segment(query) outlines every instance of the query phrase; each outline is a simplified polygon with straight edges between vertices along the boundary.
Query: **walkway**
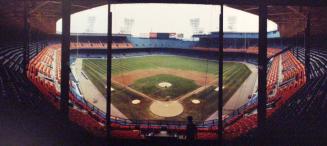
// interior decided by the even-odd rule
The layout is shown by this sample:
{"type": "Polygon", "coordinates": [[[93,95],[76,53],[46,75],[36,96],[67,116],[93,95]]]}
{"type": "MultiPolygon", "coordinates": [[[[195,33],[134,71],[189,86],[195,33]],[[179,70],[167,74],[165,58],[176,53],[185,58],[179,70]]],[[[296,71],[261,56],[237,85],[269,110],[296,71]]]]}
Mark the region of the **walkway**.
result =
{"type": "MultiPolygon", "coordinates": [[[[106,99],[102,94],[91,81],[86,78],[82,73],[82,59],[76,59],[75,63],[71,66],[71,70],[77,81],[79,81],[79,84],[78,84],[81,91],[82,96],[90,103],[91,103],[98,108],[103,111],[106,112],[106,99]]],[[[111,104],[111,115],[123,118],[128,118],[118,110],[115,106],[111,104]]]]}

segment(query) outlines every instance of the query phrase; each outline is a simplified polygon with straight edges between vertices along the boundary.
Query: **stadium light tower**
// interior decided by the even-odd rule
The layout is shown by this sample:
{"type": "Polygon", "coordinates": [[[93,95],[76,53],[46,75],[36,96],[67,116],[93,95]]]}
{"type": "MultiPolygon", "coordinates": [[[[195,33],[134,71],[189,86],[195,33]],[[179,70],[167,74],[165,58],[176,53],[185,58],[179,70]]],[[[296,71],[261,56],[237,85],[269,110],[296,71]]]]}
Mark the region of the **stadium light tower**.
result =
{"type": "Polygon", "coordinates": [[[85,33],[92,33],[93,31],[94,26],[96,19],[96,17],[95,16],[91,16],[89,17],[88,18],[88,26],[85,31],[85,33]]]}
{"type": "Polygon", "coordinates": [[[236,31],[235,30],[236,19],[238,19],[234,16],[230,16],[226,19],[229,19],[227,20],[228,24],[228,29],[232,32],[236,31]]]}
{"type": "MultiPolygon", "coordinates": [[[[235,32],[235,28],[236,20],[237,19],[236,16],[229,16],[227,19],[228,24],[227,28],[228,26],[229,31],[234,32],[235,32]]],[[[234,39],[234,48],[236,48],[236,39],[234,39]]]]}
{"type": "Polygon", "coordinates": [[[131,34],[132,32],[132,28],[134,24],[135,20],[134,22],[134,19],[130,18],[125,18],[124,21],[124,25],[121,29],[120,33],[125,34],[131,34]]]}
{"type": "Polygon", "coordinates": [[[194,18],[190,19],[190,24],[192,28],[193,32],[193,35],[198,34],[199,34],[200,29],[199,28],[200,22],[200,18],[194,18]]]}

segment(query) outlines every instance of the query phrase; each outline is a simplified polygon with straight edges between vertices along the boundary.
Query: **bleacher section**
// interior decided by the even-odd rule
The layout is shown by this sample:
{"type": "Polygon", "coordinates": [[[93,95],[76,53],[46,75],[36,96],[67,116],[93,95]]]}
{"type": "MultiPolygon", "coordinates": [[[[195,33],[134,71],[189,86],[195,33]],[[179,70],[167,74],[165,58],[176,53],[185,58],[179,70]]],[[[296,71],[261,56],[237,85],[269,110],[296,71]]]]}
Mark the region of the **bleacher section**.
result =
{"type": "MultiPolygon", "coordinates": [[[[71,49],[107,49],[107,39],[106,35],[98,34],[98,36],[90,36],[87,34],[73,34],[71,37],[71,46],[70,44],[71,49]]],[[[129,36],[127,35],[114,35],[112,38],[112,49],[130,49],[136,47],[128,40],[129,36]]]]}
{"type": "Polygon", "coordinates": [[[197,43],[193,41],[187,41],[175,39],[156,39],[140,38],[132,37],[128,40],[133,44],[134,48],[174,48],[185,49],[189,49],[197,43]]]}
{"type": "MultiPolygon", "coordinates": [[[[71,43],[71,49],[101,49],[107,49],[107,43],[100,42],[94,43],[96,42],[80,42],[78,43],[71,43]]],[[[113,42],[112,45],[112,49],[131,49],[135,47],[130,43],[128,42],[113,42]]]]}

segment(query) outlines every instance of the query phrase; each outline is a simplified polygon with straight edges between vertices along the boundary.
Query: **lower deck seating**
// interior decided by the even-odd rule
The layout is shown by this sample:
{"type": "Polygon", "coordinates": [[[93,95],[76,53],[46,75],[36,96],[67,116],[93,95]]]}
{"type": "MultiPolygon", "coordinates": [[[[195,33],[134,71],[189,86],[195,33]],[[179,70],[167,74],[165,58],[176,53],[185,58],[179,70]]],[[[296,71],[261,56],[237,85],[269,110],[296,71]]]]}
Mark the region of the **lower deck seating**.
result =
{"type": "MultiPolygon", "coordinates": [[[[278,79],[278,61],[273,62],[269,71],[268,81],[278,89],[276,95],[269,100],[269,108],[267,112],[269,120],[268,124],[271,128],[267,130],[272,139],[279,138],[286,140],[290,137],[296,137],[299,139],[304,137],[312,139],[327,136],[327,119],[325,115],[327,111],[327,91],[325,90],[327,86],[326,63],[327,51],[319,49],[313,49],[310,63],[311,75],[311,80],[306,80],[303,66],[304,60],[304,51],[300,49],[297,53],[292,54],[289,52],[284,53],[281,60],[283,68],[283,79],[280,86],[275,85],[278,79]],[[320,131],[315,130],[320,128],[320,131]]],[[[2,99],[8,97],[16,99],[19,103],[28,104],[37,104],[39,96],[36,96],[30,83],[26,81],[22,73],[24,68],[21,66],[22,60],[22,52],[21,43],[16,45],[0,45],[0,62],[2,66],[0,68],[0,94],[2,99]]],[[[27,76],[47,99],[59,109],[59,94],[55,82],[60,83],[61,78],[60,73],[61,68],[60,65],[60,52],[59,48],[55,54],[53,50],[56,46],[53,48],[45,48],[38,54],[38,50],[30,51],[31,56],[37,54],[36,57],[31,57],[31,62],[28,68],[27,76]]],[[[78,103],[73,94],[70,98],[72,105],[70,108],[70,119],[87,130],[98,136],[104,136],[106,133],[104,123],[104,119],[83,103],[78,103]]],[[[153,132],[158,132],[163,127],[167,127],[170,132],[181,135],[185,134],[185,125],[170,125],[168,126],[139,124],[115,121],[112,125],[113,129],[112,133],[112,137],[140,139],[144,138],[144,133],[153,132]]],[[[233,139],[245,135],[252,130],[256,128],[257,122],[257,115],[254,109],[256,104],[245,107],[245,110],[237,115],[225,125],[225,131],[224,135],[226,139],[233,139]]],[[[217,131],[216,122],[212,122],[215,124],[199,125],[197,139],[217,139],[217,131]]]]}
{"type": "Polygon", "coordinates": [[[0,102],[1,112],[0,117],[1,121],[0,128],[0,145],[6,146],[17,145],[64,145],[95,145],[98,143],[103,143],[102,139],[95,137],[82,128],[62,120],[62,116],[58,110],[54,108],[42,99],[43,96],[22,74],[9,69],[5,66],[0,66],[0,102]]]}
{"type": "MultiPolygon", "coordinates": [[[[12,70],[16,72],[23,73],[24,68],[22,64],[23,62],[23,51],[24,51],[22,42],[12,42],[8,43],[0,44],[0,63],[2,66],[6,66],[7,68],[12,70]]],[[[27,59],[32,59],[38,52],[44,44],[43,43],[45,42],[31,42],[29,45],[29,58],[27,59]]]]}
{"type": "MultiPolygon", "coordinates": [[[[275,58],[270,66],[268,79],[270,88],[275,89],[277,93],[269,100],[269,104],[273,104],[276,106],[269,106],[268,117],[270,117],[272,113],[284,105],[295,92],[302,87],[305,82],[303,63],[302,65],[291,53],[287,52],[282,55],[280,60],[279,56],[275,58]],[[279,62],[281,62],[283,70],[282,74],[284,77],[283,82],[287,82],[288,84],[280,83],[284,85],[281,88],[279,81],[280,76],[278,73],[280,67],[279,62]]],[[[60,45],[53,45],[45,48],[34,58],[30,62],[28,70],[28,76],[31,80],[48,99],[52,103],[59,109],[59,98],[58,85],[60,85],[60,72],[61,68],[60,59],[60,45]]],[[[94,110],[95,107],[91,107],[83,101],[81,101],[71,93],[70,98],[72,105],[70,109],[70,119],[87,130],[98,136],[104,136],[106,133],[104,124],[105,122],[105,117],[97,112],[99,110],[94,110]]],[[[145,137],[140,134],[144,135],[150,132],[159,132],[161,128],[166,127],[169,132],[181,135],[185,134],[185,126],[171,125],[167,127],[160,124],[145,124],[139,123],[137,124],[127,120],[121,119],[125,122],[121,122],[118,120],[114,120],[112,127],[114,131],[111,133],[113,137],[132,138],[139,139],[145,137]]],[[[241,136],[256,128],[257,123],[256,104],[254,103],[247,103],[242,112],[239,113],[228,118],[228,122],[225,122],[225,138],[230,139],[241,136]],[[230,120],[231,117],[234,120],[230,120]]],[[[215,139],[216,137],[217,127],[215,122],[212,124],[198,126],[198,139],[215,139]]]]}
{"type": "MultiPolygon", "coordinates": [[[[326,68],[325,63],[327,62],[326,55],[327,57],[327,53],[326,49],[316,48],[311,48],[310,53],[311,57],[310,58],[310,67],[311,73],[312,71],[311,77],[318,77],[322,75],[327,71],[327,66],[326,68]]],[[[292,53],[304,64],[305,62],[305,52],[304,48],[300,47],[297,47],[293,49],[292,53]]]]}

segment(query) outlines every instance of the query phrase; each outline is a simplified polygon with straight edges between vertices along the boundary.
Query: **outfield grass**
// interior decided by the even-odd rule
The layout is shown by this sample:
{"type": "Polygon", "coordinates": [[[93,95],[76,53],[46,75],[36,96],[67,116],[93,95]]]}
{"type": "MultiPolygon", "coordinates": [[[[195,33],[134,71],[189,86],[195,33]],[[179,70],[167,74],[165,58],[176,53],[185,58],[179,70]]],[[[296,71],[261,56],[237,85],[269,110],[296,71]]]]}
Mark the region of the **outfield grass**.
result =
{"type": "MultiPolygon", "coordinates": [[[[131,71],[137,70],[148,69],[152,69],[164,67],[167,68],[187,70],[196,71],[200,72],[205,73],[207,72],[211,74],[218,75],[218,63],[214,61],[210,61],[190,58],[191,57],[173,56],[147,56],[143,57],[138,57],[119,59],[113,59],[112,66],[112,74],[115,75],[131,71]]],[[[83,64],[82,66],[84,71],[88,76],[101,93],[105,95],[105,89],[107,68],[107,64],[105,59],[83,59],[83,64]]],[[[239,63],[229,62],[224,62],[224,72],[232,69],[239,63]]]]}
{"type": "Polygon", "coordinates": [[[190,70],[202,72],[207,72],[213,74],[218,74],[218,69],[217,62],[204,60],[189,58],[190,57],[174,56],[148,56],[144,57],[138,57],[123,59],[114,59],[112,65],[113,63],[113,68],[112,72],[113,74],[136,70],[141,69],[145,69],[162,67],[169,68],[186,70],[190,70]]]}
{"type": "MultiPolygon", "coordinates": [[[[204,120],[211,114],[217,110],[218,98],[217,91],[213,91],[217,86],[211,86],[206,90],[183,100],[182,103],[184,107],[184,111],[180,116],[169,118],[164,118],[154,115],[149,111],[149,107],[152,101],[138,96],[131,93],[125,89],[113,85],[116,89],[112,94],[112,102],[119,110],[129,118],[134,119],[153,119],[180,120],[184,120],[188,115],[192,115],[195,120],[204,120]],[[132,105],[131,100],[135,98],[141,99],[141,104],[137,105],[132,105]],[[199,99],[202,103],[196,105],[191,102],[191,99],[199,99]]],[[[112,63],[112,74],[115,75],[131,71],[137,70],[161,68],[161,67],[194,71],[202,72],[217,75],[218,73],[218,63],[214,61],[209,61],[177,56],[148,56],[146,57],[138,57],[123,59],[114,59],[112,63]]],[[[250,74],[251,72],[244,64],[232,62],[225,62],[224,65],[224,103],[228,101],[228,100],[250,74]]],[[[106,73],[106,59],[83,59],[83,70],[101,93],[105,95],[106,73]]],[[[168,93],[160,92],[162,93],[157,93],[159,96],[164,97],[169,94],[173,93],[173,91],[169,91],[168,93]]],[[[149,83],[142,85],[152,84],[156,84],[156,79],[152,79],[149,83]]],[[[148,92],[134,86],[138,91],[142,90],[143,93],[148,92]]],[[[140,84],[145,81],[140,80],[138,84],[140,84]]],[[[149,93],[155,90],[154,89],[150,89],[149,93]]],[[[188,83],[182,85],[184,86],[190,84],[188,83]]],[[[174,95],[178,96],[179,94],[174,95]]]]}
{"type": "MultiPolygon", "coordinates": [[[[150,69],[163,67],[168,68],[176,69],[189,70],[203,72],[208,72],[208,73],[217,75],[218,73],[218,63],[215,61],[211,61],[196,59],[188,57],[176,56],[147,56],[143,57],[137,57],[117,59],[113,59],[112,62],[112,73],[113,75],[117,74],[131,71],[135,70],[150,69]]],[[[105,59],[84,59],[82,64],[88,64],[94,66],[98,68],[98,72],[104,75],[106,74],[106,63],[105,59]]],[[[235,64],[232,62],[227,62],[223,65],[227,66],[235,64]]]]}
{"type": "Polygon", "coordinates": [[[161,74],[159,75],[153,76],[140,79],[134,82],[131,86],[133,88],[154,98],[154,99],[161,100],[167,100],[172,99],[172,100],[181,95],[183,95],[199,87],[193,80],[191,80],[175,76],[166,74],[161,74]],[[168,82],[172,84],[172,86],[168,88],[163,88],[158,86],[159,83],[164,82],[162,81],[168,82]]]}

